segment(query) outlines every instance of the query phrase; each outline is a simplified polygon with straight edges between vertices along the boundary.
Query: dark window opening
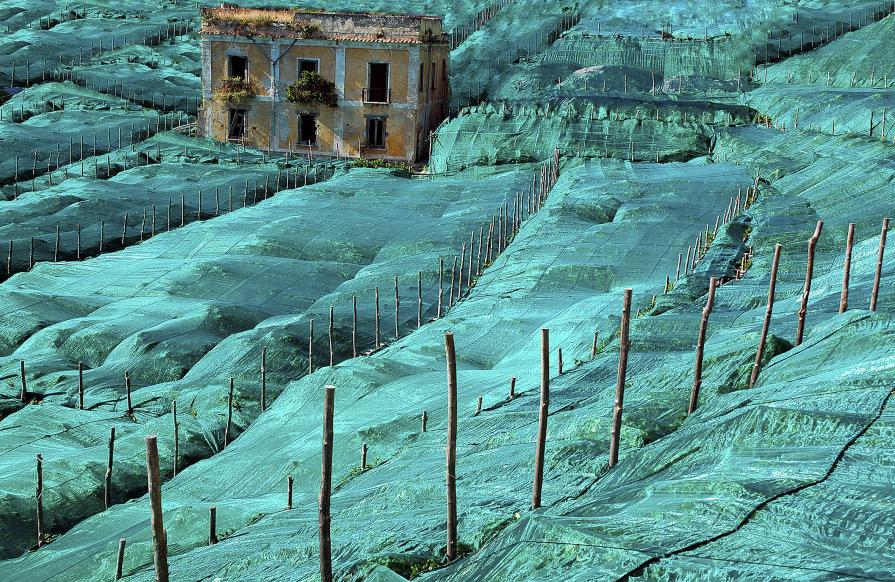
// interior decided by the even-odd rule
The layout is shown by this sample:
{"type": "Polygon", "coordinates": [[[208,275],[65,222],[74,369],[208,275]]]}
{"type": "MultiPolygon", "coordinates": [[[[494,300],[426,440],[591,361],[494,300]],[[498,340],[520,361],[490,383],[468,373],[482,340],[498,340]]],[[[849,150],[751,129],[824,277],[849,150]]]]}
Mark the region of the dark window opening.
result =
{"type": "Polygon", "coordinates": [[[317,135],[316,116],[312,114],[301,114],[299,118],[299,138],[301,145],[308,146],[313,146],[317,144],[317,135]]]}
{"type": "Polygon", "coordinates": [[[228,139],[233,140],[240,140],[244,137],[246,128],[246,121],[247,111],[243,109],[229,109],[228,132],[228,139]]]}
{"type": "Polygon", "coordinates": [[[300,77],[304,72],[312,73],[319,73],[319,61],[315,59],[299,59],[298,64],[298,73],[300,77]]]}
{"type": "Polygon", "coordinates": [[[367,144],[369,148],[381,149],[385,149],[385,119],[380,117],[372,117],[367,119],[367,144]]]}
{"type": "Polygon", "coordinates": [[[369,63],[369,85],[367,99],[368,102],[381,103],[388,103],[389,75],[389,63],[369,63]]]}
{"type": "Polygon", "coordinates": [[[432,61],[431,66],[430,73],[431,85],[431,89],[436,89],[436,63],[432,61]]]}
{"type": "Polygon", "coordinates": [[[236,56],[230,56],[228,60],[229,76],[243,79],[247,79],[248,60],[246,57],[236,56]]]}
{"type": "Polygon", "coordinates": [[[422,92],[424,88],[424,78],[425,80],[424,71],[424,63],[420,63],[419,79],[419,83],[418,92],[422,92]]]}
{"type": "Polygon", "coordinates": [[[448,78],[447,73],[447,66],[446,59],[442,59],[442,80],[446,82],[448,78]]]}

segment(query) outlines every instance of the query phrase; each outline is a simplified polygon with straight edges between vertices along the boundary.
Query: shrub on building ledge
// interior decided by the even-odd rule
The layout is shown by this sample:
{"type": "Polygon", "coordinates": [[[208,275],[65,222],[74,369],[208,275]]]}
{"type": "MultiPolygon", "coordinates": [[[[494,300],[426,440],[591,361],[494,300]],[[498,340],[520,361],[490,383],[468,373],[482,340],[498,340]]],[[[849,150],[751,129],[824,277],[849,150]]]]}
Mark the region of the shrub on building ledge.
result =
{"type": "Polygon", "coordinates": [[[213,91],[213,95],[216,99],[228,102],[239,102],[251,98],[255,96],[255,91],[250,81],[240,77],[227,77],[221,81],[220,86],[213,91]]]}
{"type": "Polygon", "coordinates": [[[334,82],[324,79],[319,73],[304,71],[295,83],[287,88],[287,101],[294,103],[305,104],[319,103],[333,107],[338,107],[338,99],[334,82]]]}

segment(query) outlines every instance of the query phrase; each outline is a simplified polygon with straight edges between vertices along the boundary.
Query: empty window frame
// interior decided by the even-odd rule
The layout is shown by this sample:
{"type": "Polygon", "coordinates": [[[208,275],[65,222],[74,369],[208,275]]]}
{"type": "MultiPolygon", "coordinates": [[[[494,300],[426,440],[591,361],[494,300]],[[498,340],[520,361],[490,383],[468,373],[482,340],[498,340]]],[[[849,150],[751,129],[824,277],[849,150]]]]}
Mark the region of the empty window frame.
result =
{"type": "Polygon", "coordinates": [[[245,136],[246,128],[246,124],[247,110],[231,108],[229,109],[228,122],[228,140],[241,140],[245,136]]]}
{"type": "Polygon", "coordinates": [[[419,92],[423,92],[425,79],[424,63],[421,62],[419,71],[418,90],[419,92]]]}
{"type": "Polygon", "coordinates": [[[372,116],[366,118],[366,133],[367,147],[373,149],[385,149],[386,129],[386,118],[379,116],[372,116]]]}
{"type": "Polygon", "coordinates": [[[436,63],[432,61],[430,71],[430,80],[431,78],[430,88],[435,91],[436,87],[436,63]]]}
{"type": "Polygon", "coordinates": [[[383,63],[371,62],[368,66],[368,74],[369,82],[365,101],[373,103],[389,103],[389,98],[390,68],[389,63],[383,63]]]}
{"type": "Polygon", "coordinates": [[[302,58],[298,60],[298,71],[297,71],[299,78],[304,72],[313,73],[319,73],[320,66],[319,63],[319,59],[302,58]]]}
{"type": "Polygon", "coordinates": [[[316,115],[312,113],[300,113],[298,119],[298,128],[300,145],[307,146],[317,146],[317,132],[316,115]]]}
{"type": "Polygon", "coordinates": [[[248,61],[247,57],[235,55],[230,55],[228,58],[228,76],[232,78],[232,77],[244,79],[248,80],[248,61]]]}

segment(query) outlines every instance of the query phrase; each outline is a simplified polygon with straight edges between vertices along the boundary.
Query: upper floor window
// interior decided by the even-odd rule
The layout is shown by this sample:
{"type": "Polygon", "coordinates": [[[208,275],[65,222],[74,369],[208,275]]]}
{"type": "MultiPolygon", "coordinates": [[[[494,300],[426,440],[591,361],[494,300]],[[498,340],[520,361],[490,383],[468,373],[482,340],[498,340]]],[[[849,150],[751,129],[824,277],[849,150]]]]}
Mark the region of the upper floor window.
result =
{"type": "Polygon", "coordinates": [[[431,89],[436,89],[436,63],[432,61],[430,71],[431,86],[431,89]]]}
{"type": "Polygon", "coordinates": [[[365,92],[364,101],[370,103],[389,103],[390,69],[389,63],[384,63],[370,62],[368,70],[368,86],[365,92]]]}
{"type": "Polygon", "coordinates": [[[299,78],[304,72],[313,73],[319,73],[319,59],[298,59],[298,74],[299,78]]]}
{"type": "Polygon", "coordinates": [[[421,92],[424,90],[425,74],[425,70],[424,63],[421,62],[420,65],[418,85],[418,91],[421,92]]]}
{"type": "Polygon", "coordinates": [[[234,78],[248,79],[248,61],[247,57],[234,55],[228,56],[228,76],[234,78]]]}

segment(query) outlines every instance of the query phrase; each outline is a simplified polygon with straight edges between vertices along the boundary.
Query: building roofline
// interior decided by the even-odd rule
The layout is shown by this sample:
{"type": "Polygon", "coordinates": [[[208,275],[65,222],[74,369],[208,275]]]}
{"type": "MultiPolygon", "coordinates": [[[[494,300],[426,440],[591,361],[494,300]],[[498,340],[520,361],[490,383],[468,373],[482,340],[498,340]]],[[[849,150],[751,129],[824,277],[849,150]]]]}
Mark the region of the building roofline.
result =
{"type": "Polygon", "coordinates": [[[408,12],[409,13],[386,12],[342,11],[303,9],[289,8],[270,6],[240,6],[233,4],[226,4],[218,6],[202,8],[202,13],[210,12],[221,10],[229,10],[234,12],[245,11],[259,11],[286,12],[311,16],[315,15],[338,16],[370,16],[392,18],[398,18],[407,17],[424,19],[443,20],[443,16],[428,14],[408,12]]]}

